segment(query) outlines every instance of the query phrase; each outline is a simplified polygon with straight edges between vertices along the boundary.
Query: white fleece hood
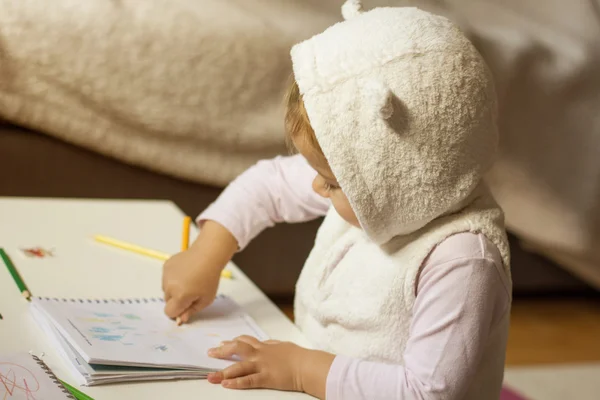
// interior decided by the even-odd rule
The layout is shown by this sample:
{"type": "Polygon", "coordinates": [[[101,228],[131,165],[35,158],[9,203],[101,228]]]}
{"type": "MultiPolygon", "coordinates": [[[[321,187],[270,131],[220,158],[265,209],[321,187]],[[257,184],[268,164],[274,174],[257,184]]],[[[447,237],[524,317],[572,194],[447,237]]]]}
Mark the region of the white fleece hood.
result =
{"type": "Polygon", "coordinates": [[[480,54],[456,26],[447,19],[413,8],[378,8],[363,13],[359,1],[347,1],[342,10],[346,19],[292,49],[293,70],[312,126],[322,149],[342,189],[347,196],[363,229],[374,242],[381,244],[396,236],[416,231],[437,217],[465,204],[492,163],[497,148],[496,97],[491,75],[480,54]]]}

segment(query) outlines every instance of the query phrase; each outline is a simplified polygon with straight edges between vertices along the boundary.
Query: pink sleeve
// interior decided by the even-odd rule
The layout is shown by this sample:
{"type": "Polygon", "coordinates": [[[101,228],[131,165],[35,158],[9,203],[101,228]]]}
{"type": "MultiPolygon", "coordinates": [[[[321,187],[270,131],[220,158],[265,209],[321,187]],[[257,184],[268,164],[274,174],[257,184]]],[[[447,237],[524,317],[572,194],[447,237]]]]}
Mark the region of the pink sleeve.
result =
{"type": "Polygon", "coordinates": [[[462,398],[466,385],[476,369],[484,349],[488,335],[501,323],[503,315],[509,310],[510,298],[509,294],[510,284],[501,266],[502,262],[498,251],[484,236],[470,233],[461,233],[448,238],[434,249],[420,273],[410,332],[410,337],[403,355],[404,365],[392,365],[337,356],[330,369],[327,379],[327,400],[400,399],[440,399],[449,400],[462,398]]]}
{"type": "Polygon", "coordinates": [[[202,221],[211,220],[218,222],[230,231],[237,240],[240,251],[264,229],[280,222],[305,222],[326,214],[330,204],[328,200],[321,197],[312,190],[312,181],[317,174],[301,155],[295,155],[286,157],[277,157],[273,159],[261,161],[237,177],[222,193],[197,219],[199,225],[202,221]]]}

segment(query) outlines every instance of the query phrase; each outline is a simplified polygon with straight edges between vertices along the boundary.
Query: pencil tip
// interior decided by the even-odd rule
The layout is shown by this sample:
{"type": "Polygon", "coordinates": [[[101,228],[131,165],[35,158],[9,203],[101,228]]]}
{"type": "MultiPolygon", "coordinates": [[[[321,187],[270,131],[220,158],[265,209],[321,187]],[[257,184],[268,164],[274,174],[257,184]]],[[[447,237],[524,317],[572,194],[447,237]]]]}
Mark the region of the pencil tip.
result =
{"type": "Polygon", "coordinates": [[[228,279],[232,279],[232,275],[231,271],[227,270],[223,270],[221,273],[221,277],[228,279]]]}
{"type": "Polygon", "coordinates": [[[176,320],[176,325],[179,326],[182,324],[182,321],[180,317],[177,317],[176,320]]]}

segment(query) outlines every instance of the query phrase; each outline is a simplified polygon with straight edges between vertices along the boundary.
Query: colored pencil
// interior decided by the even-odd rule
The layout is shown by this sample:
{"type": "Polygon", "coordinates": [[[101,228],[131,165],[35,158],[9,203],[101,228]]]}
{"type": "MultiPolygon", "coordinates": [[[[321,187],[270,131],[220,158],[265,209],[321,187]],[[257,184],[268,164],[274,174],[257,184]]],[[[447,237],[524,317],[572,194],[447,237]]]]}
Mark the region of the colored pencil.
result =
{"type": "Polygon", "coordinates": [[[191,217],[187,216],[185,216],[183,222],[182,237],[181,250],[184,251],[188,249],[189,243],[189,236],[191,220],[191,217]]]}
{"type": "Polygon", "coordinates": [[[4,249],[0,248],[0,256],[4,262],[12,277],[22,294],[25,299],[30,300],[31,294],[10,258],[4,249]]]}
{"type": "Polygon", "coordinates": [[[172,256],[166,253],[142,247],[137,245],[101,235],[97,235],[93,237],[98,242],[109,245],[143,255],[164,261],[168,260],[172,256]]]}
{"type": "Polygon", "coordinates": [[[76,388],[70,385],[61,379],[60,381],[71,394],[78,400],[94,400],[93,398],[87,395],[76,388]]]}
{"type": "Polygon", "coordinates": [[[222,269],[221,276],[222,278],[231,279],[233,278],[232,272],[230,270],[224,269],[223,271],[222,269]]]}
{"type": "MultiPolygon", "coordinates": [[[[168,260],[172,255],[162,252],[142,247],[137,245],[101,235],[94,235],[94,240],[101,243],[119,248],[125,250],[157,259],[164,261],[168,260]]],[[[224,270],[220,273],[222,278],[231,279],[233,274],[228,270],[224,270]]]]}

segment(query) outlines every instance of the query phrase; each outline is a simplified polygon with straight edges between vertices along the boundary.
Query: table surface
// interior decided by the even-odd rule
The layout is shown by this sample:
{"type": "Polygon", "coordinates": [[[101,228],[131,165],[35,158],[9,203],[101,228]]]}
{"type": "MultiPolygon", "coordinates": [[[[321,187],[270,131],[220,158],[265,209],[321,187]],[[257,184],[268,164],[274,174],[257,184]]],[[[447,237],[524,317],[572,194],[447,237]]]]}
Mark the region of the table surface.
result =
{"type": "MultiPolygon", "coordinates": [[[[172,203],[167,201],[94,200],[64,199],[0,198],[0,244],[10,256],[33,295],[38,296],[77,298],[162,297],[160,282],[163,262],[97,243],[91,237],[97,233],[169,253],[178,252],[180,245],[183,213],[172,203]],[[27,258],[21,249],[36,246],[54,250],[54,256],[42,258],[27,258]]],[[[64,362],[33,320],[29,312],[29,303],[24,300],[6,268],[0,266],[0,313],[4,317],[0,322],[0,353],[23,351],[44,354],[44,360],[58,377],[68,382],[75,382],[64,362]]],[[[277,399],[310,398],[302,394],[260,390],[242,391],[227,390],[202,380],[107,385],[81,388],[84,392],[98,400],[113,399],[188,397],[230,399],[277,399]]],[[[249,313],[269,336],[281,340],[289,340],[304,346],[308,345],[301,333],[277,307],[234,265],[229,264],[235,279],[222,279],[220,292],[230,295],[249,313]]],[[[192,239],[197,233],[195,229],[191,233],[192,239]]]]}

